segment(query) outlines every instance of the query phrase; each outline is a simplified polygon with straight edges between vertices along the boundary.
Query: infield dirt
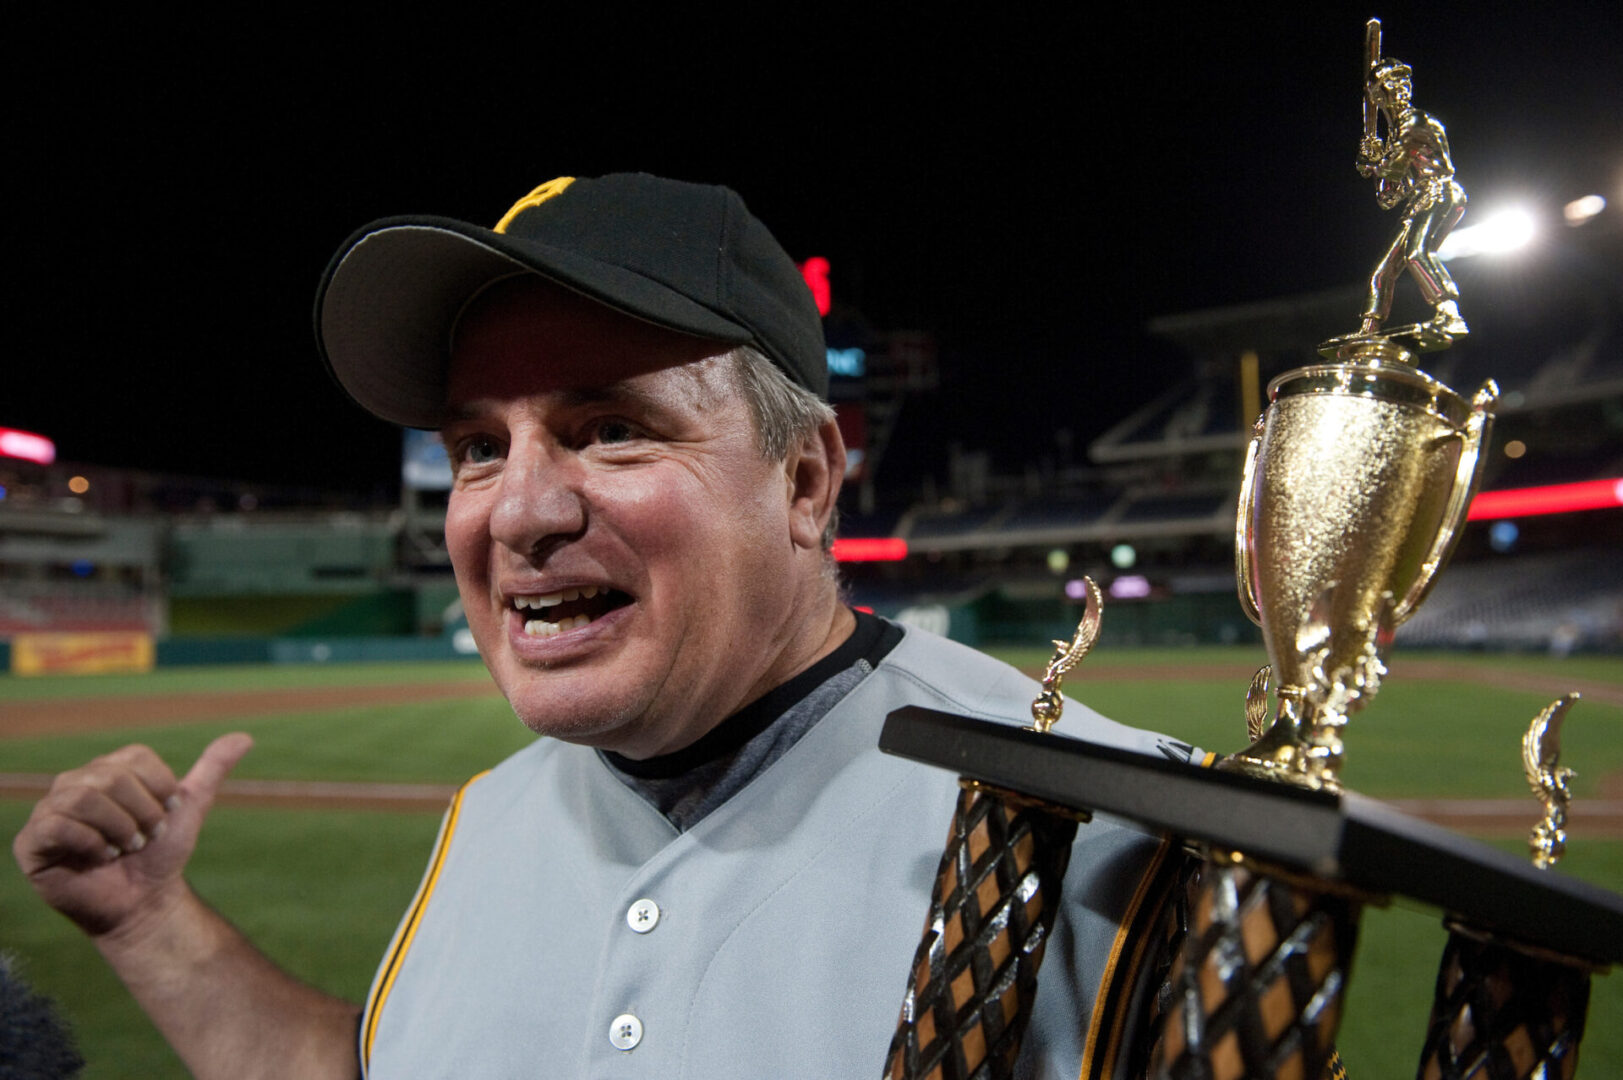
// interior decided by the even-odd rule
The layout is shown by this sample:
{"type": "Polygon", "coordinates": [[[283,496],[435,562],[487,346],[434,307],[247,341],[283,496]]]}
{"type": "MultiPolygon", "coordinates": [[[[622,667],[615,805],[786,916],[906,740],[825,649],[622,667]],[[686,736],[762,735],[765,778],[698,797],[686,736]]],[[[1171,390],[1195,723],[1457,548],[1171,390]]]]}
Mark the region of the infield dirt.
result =
{"type": "MultiPolygon", "coordinates": [[[[80,732],[213,722],[243,717],[438,700],[496,697],[494,684],[476,679],[453,682],[227,691],[10,701],[0,707],[0,739],[80,732]]],[[[221,801],[232,804],[390,810],[436,810],[445,807],[453,786],[255,780],[228,780],[221,791],[221,801]]],[[[1399,661],[1393,664],[1393,677],[1408,680],[1460,681],[1555,696],[1577,689],[1589,700],[1623,707],[1623,686],[1550,674],[1435,660],[1399,661]]],[[[1393,803],[1400,809],[1447,826],[1474,832],[1502,832],[1526,829],[1534,816],[1532,800],[1413,800],[1393,803]]],[[[1094,682],[1223,680],[1236,677],[1233,664],[1095,667],[1087,677],[1094,682]]],[[[1575,805],[1575,829],[1589,835],[1623,836],[1623,774],[1602,778],[1600,797],[1575,805]]],[[[35,774],[0,774],[0,798],[39,798],[52,778],[35,774]]]]}

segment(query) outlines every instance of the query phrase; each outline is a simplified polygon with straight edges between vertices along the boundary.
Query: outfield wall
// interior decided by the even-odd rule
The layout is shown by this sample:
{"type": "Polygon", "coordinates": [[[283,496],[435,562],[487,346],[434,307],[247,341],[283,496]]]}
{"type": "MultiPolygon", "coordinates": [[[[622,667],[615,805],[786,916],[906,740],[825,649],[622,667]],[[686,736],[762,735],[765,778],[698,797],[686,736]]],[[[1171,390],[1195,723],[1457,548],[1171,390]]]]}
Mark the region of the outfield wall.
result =
{"type": "MultiPolygon", "coordinates": [[[[149,661],[141,670],[152,667],[263,664],[311,664],[361,662],[405,662],[467,659],[478,655],[465,631],[461,633],[427,637],[397,635],[319,638],[227,637],[176,637],[151,642],[149,661]]],[[[14,673],[12,643],[0,638],[0,674],[14,673]]]]}

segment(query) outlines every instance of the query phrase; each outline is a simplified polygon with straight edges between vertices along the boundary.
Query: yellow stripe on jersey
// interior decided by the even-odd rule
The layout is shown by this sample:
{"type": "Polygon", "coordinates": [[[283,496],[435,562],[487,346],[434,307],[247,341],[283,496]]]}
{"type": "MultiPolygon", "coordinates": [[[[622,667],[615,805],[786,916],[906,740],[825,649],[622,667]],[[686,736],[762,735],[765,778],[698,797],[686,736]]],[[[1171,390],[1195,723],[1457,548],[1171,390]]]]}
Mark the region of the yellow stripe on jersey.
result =
{"type": "Polygon", "coordinates": [[[430,864],[406,917],[396,935],[367,1002],[362,1022],[361,1063],[363,1070],[368,1067],[379,1018],[420,923],[425,908],[434,891],[458,821],[462,800],[469,788],[490,772],[486,770],[474,776],[461,787],[453,798],[442,822],[430,864]]]}
{"type": "Polygon", "coordinates": [[[1140,924],[1140,910],[1153,891],[1157,893],[1156,900],[1164,900],[1164,890],[1156,888],[1161,879],[1160,871],[1173,845],[1172,838],[1162,839],[1121,918],[1094,1000],[1094,1007],[1084,1048],[1079,1078],[1085,1080],[1098,1076],[1110,1076],[1109,1068],[1118,1054],[1126,1008],[1106,1009],[1123,951],[1131,939],[1133,952],[1123,976],[1130,979],[1139,972],[1143,954],[1153,935],[1144,932],[1146,928],[1140,924]],[[1101,1044],[1102,1029],[1106,1011],[1115,1013],[1115,1022],[1106,1042],[1101,1044]]]}

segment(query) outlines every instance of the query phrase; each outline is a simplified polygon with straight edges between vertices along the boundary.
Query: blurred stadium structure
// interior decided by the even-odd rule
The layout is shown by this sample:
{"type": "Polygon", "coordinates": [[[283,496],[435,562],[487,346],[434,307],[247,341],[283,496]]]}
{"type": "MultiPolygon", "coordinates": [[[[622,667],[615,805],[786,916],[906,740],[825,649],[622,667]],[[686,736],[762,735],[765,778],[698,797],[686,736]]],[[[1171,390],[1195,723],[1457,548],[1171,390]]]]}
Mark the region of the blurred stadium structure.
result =
{"type": "MultiPolygon", "coordinates": [[[[1148,329],[1187,355],[1187,378],[1151,398],[1087,447],[1087,464],[1041,462],[1014,476],[994,475],[987,452],[952,446],[944,481],[931,477],[914,492],[885,486],[881,469],[905,398],[923,395],[914,409],[926,413],[937,379],[933,341],[923,332],[880,333],[836,301],[827,317],[836,404],[854,456],[841,536],[891,539],[889,561],[851,561],[846,567],[853,602],[970,641],[1038,644],[1069,634],[1075,618],[1074,580],[1089,573],[1116,597],[1105,635],[1118,644],[1256,640],[1233,593],[1233,518],[1243,449],[1269,378],[1314,359],[1316,343],[1355,320],[1363,287],[1342,290],[1159,318],[1148,329]]],[[[401,500],[357,504],[351,495],[0,456],[0,641],[47,632],[134,631],[156,639],[156,662],[405,658],[471,653],[443,549],[444,485],[433,445],[415,440],[405,450],[401,500]]],[[[1490,376],[1503,390],[1483,487],[1491,492],[1608,480],[1603,508],[1474,521],[1428,603],[1399,634],[1409,646],[1623,651],[1623,213],[1614,207],[1552,232],[1513,259],[1463,259],[1454,264],[1473,333],[1455,349],[1423,358],[1422,367],[1466,396],[1490,376]]]]}
{"type": "MultiPolygon", "coordinates": [[[[1241,641],[1254,639],[1234,600],[1234,517],[1243,453],[1270,378],[1316,359],[1316,344],[1356,322],[1364,287],[1156,318],[1149,331],[1176,346],[1188,360],[1187,375],[1092,442],[1085,467],[1034,467],[1021,477],[993,477],[985,454],[955,453],[944,492],[905,505],[895,517],[848,521],[849,529],[885,530],[908,541],[907,563],[853,568],[856,596],[879,607],[928,606],[961,637],[1036,642],[1067,635],[1075,614],[1065,610],[1065,582],[1087,572],[1117,598],[1106,629],[1118,642],[1241,641]]],[[[1616,207],[1561,224],[1558,214],[1535,243],[1507,258],[1467,258],[1454,262],[1474,332],[1452,350],[1422,357],[1422,368],[1467,396],[1492,377],[1502,393],[1484,476],[1484,491],[1511,505],[1469,524],[1457,554],[1423,609],[1398,635],[1408,646],[1623,651],[1623,216],[1616,207]],[[1591,509],[1537,514],[1513,493],[1588,482],[1591,509]]],[[[1395,323],[1422,314],[1409,296],[1394,313],[1395,323]]]]}

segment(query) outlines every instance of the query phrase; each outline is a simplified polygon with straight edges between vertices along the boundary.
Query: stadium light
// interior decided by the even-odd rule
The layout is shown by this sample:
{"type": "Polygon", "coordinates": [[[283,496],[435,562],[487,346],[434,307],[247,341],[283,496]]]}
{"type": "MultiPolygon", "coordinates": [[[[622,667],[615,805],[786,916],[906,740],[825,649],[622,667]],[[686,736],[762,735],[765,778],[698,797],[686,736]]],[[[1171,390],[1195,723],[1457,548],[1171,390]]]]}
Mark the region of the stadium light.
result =
{"type": "Polygon", "coordinates": [[[1584,224],[1604,210],[1607,204],[1606,198],[1598,194],[1590,194],[1571,201],[1563,207],[1563,216],[1568,225],[1575,226],[1584,224]]]}
{"type": "Polygon", "coordinates": [[[1502,211],[1489,217],[1480,223],[1455,230],[1449,234],[1437,252],[1439,259],[1449,260],[1487,254],[1503,254],[1526,247],[1537,234],[1537,227],[1532,214],[1526,209],[1517,207],[1502,211]]]}

